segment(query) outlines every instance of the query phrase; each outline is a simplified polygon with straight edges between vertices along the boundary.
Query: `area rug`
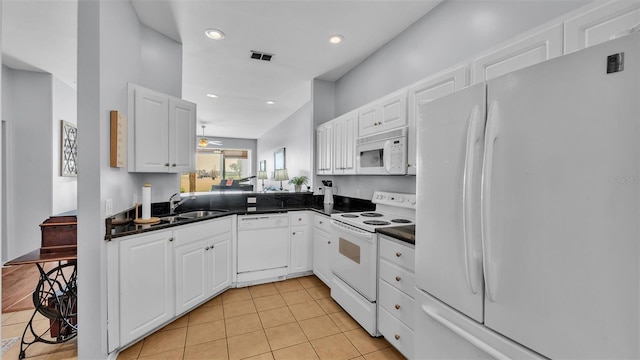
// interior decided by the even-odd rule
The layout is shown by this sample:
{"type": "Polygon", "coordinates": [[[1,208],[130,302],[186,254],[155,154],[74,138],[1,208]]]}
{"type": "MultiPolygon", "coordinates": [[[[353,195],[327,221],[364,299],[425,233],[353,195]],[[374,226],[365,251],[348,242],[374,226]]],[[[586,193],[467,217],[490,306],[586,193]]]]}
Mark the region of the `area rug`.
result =
{"type": "Polygon", "coordinates": [[[1,354],[3,354],[9,350],[12,346],[18,342],[19,342],[20,338],[21,337],[13,337],[15,338],[8,339],[4,339],[2,340],[1,349],[1,354]]]}

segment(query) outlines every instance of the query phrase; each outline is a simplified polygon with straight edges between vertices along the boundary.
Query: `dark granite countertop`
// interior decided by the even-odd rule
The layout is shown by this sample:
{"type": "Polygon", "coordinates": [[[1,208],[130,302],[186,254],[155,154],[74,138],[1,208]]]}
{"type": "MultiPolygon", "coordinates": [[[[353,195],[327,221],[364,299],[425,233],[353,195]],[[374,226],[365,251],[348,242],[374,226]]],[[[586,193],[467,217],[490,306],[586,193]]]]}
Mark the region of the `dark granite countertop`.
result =
{"type": "Polygon", "coordinates": [[[415,245],[415,225],[410,225],[406,226],[391,227],[376,229],[376,232],[389,236],[402,241],[410,244],[415,245]]]}
{"type": "MultiPolygon", "coordinates": [[[[322,203],[322,196],[315,196],[311,194],[292,194],[286,194],[259,196],[255,204],[247,204],[246,198],[255,196],[255,194],[236,194],[232,197],[227,196],[212,198],[200,197],[184,204],[190,205],[179,209],[178,213],[199,210],[223,209],[227,211],[210,216],[192,219],[183,219],[174,222],[164,221],[152,224],[137,224],[132,221],[136,210],[133,208],[106,219],[106,229],[105,240],[111,240],[117,238],[145,232],[167,229],[177,226],[234,215],[281,213],[292,211],[311,211],[329,216],[334,213],[374,210],[375,206],[370,201],[336,196],[334,205],[326,205],[322,203]]],[[[165,217],[169,213],[168,203],[154,203],[151,211],[153,217],[165,217]]]]}

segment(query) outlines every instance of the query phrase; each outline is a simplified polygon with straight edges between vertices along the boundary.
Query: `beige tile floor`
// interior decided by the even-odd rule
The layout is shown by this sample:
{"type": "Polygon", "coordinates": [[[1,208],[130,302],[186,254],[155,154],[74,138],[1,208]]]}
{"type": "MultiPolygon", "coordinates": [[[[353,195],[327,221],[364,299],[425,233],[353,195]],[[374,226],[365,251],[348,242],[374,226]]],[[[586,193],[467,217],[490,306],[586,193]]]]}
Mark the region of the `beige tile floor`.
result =
{"type": "Polygon", "coordinates": [[[330,297],[330,290],[315,275],[278,282],[259,285],[246,288],[230,289],[120,353],[118,360],[141,359],[307,359],[329,359],[333,360],[350,359],[404,359],[384,338],[372,338],[336,303],[330,297]]]}
{"type": "MultiPolygon", "coordinates": [[[[77,359],[77,343],[75,338],[65,343],[52,345],[41,343],[35,343],[26,350],[26,358],[37,360],[50,360],[77,359]]],[[[16,337],[21,337],[28,321],[33,313],[33,310],[23,310],[25,311],[11,312],[2,314],[2,339],[10,339],[16,337]]],[[[35,329],[38,333],[42,333],[48,330],[50,321],[38,313],[33,324],[35,329]]],[[[2,360],[8,360],[18,359],[20,348],[20,341],[18,340],[6,353],[2,354],[2,360]]]]}
{"type": "MultiPolygon", "coordinates": [[[[372,338],[335,302],[330,297],[330,290],[315,275],[278,282],[229,290],[197,308],[123,351],[118,356],[118,360],[143,359],[303,359],[339,360],[344,359],[391,360],[404,358],[384,338],[372,338]]],[[[27,359],[47,360],[62,359],[77,359],[76,339],[63,344],[53,345],[38,343],[27,349],[27,359]]],[[[21,336],[32,310],[2,314],[2,339],[21,336]]],[[[18,341],[1,359],[17,359],[20,346],[18,341]]],[[[37,329],[48,329],[48,321],[39,315],[35,323],[37,329]]]]}

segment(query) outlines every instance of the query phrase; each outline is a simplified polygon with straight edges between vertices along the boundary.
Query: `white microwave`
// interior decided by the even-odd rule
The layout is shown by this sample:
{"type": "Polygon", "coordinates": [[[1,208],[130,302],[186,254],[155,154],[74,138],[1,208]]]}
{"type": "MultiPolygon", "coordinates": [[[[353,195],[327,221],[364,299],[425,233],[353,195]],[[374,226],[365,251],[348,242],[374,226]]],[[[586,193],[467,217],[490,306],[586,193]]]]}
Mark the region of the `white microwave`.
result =
{"type": "Polygon", "coordinates": [[[356,168],[357,174],[384,175],[404,175],[407,171],[407,136],[408,130],[406,126],[402,128],[357,139],[356,148],[356,168]]]}

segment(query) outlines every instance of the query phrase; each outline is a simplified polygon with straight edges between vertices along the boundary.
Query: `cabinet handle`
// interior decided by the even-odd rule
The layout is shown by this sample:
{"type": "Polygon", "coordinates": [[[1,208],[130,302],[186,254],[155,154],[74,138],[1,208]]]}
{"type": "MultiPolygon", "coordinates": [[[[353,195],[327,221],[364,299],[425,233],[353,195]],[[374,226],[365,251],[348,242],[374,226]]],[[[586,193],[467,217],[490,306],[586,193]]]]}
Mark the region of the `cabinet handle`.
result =
{"type": "Polygon", "coordinates": [[[394,334],[394,338],[397,340],[401,339],[400,338],[400,335],[396,334],[395,336],[394,334]]]}
{"type": "Polygon", "coordinates": [[[398,310],[402,307],[398,304],[395,304],[395,309],[398,310]]]}
{"type": "Polygon", "coordinates": [[[169,163],[165,163],[165,165],[163,165],[169,167],[170,164],[169,163]]]}
{"type": "Polygon", "coordinates": [[[319,224],[323,224],[323,221],[319,221],[319,224]]]}
{"type": "Polygon", "coordinates": [[[302,221],[302,218],[299,218],[298,221],[302,221]]]}
{"type": "Polygon", "coordinates": [[[326,243],[331,244],[331,241],[329,241],[326,243]]]}
{"type": "Polygon", "coordinates": [[[173,162],[172,167],[176,167],[177,165],[178,164],[174,163],[173,162]]]}
{"type": "Polygon", "coordinates": [[[209,249],[208,245],[205,249],[207,252],[209,249]]]}
{"type": "Polygon", "coordinates": [[[401,279],[401,277],[400,276],[396,276],[395,279],[395,280],[399,282],[401,279]]]}
{"type": "Polygon", "coordinates": [[[211,244],[210,249],[213,249],[214,247],[214,245],[212,245],[211,244]]]}
{"type": "Polygon", "coordinates": [[[396,252],[395,256],[396,254],[396,257],[400,257],[402,254],[400,252],[396,252]]]}
{"type": "Polygon", "coordinates": [[[172,238],[171,236],[168,240],[170,241],[168,242],[173,242],[174,240],[173,236],[172,238]]]}
{"type": "Polygon", "coordinates": [[[292,235],[295,235],[297,233],[293,232],[292,235]]]}

